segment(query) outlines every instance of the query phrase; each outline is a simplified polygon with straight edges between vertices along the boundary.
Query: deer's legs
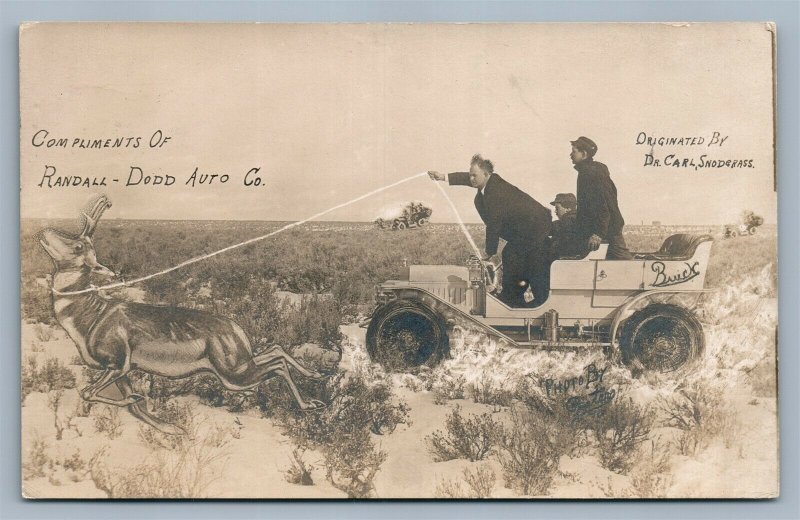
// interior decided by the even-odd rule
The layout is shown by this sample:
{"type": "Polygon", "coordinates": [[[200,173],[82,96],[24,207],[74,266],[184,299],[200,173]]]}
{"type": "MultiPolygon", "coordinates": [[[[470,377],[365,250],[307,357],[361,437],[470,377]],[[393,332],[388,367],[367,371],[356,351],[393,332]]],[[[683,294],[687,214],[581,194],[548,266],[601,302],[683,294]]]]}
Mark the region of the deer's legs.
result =
{"type": "Polygon", "coordinates": [[[253,362],[258,366],[269,364],[277,360],[283,360],[289,364],[305,377],[316,379],[321,379],[322,375],[303,366],[287,353],[279,346],[273,346],[264,352],[254,357],[253,362]]]}
{"type": "Polygon", "coordinates": [[[118,406],[126,406],[137,403],[143,399],[143,396],[133,393],[123,394],[123,399],[112,399],[98,395],[101,391],[122,378],[126,377],[130,369],[126,367],[122,369],[107,369],[98,380],[81,391],[81,397],[87,401],[100,402],[106,404],[118,406]]]}
{"type": "MultiPolygon", "coordinates": [[[[317,400],[311,400],[307,401],[303,399],[290,373],[286,359],[277,354],[270,362],[264,361],[246,372],[232,382],[239,387],[252,387],[269,378],[275,376],[280,376],[285,380],[293,396],[301,409],[306,410],[324,407],[324,403],[317,400]]],[[[226,385],[230,383],[223,381],[226,385]]]]}
{"type": "Polygon", "coordinates": [[[108,379],[111,375],[111,369],[105,369],[101,375],[93,382],[88,385],[80,391],[81,397],[92,395],[92,394],[97,386],[103,384],[104,386],[108,379]]]}
{"type": "MultiPolygon", "coordinates": [[[[136,403],[128,405],[127,409],[133,416],[165,434],[176,435],[182,435],[186,433],[183,429],[173,424],[165,422],[151,415],[146,409],[143,402],[136,402],[136,403]]],[[[122,376],[114,382],[124,398],[134,395],[131,383],[127,376],[122,376]]]]}

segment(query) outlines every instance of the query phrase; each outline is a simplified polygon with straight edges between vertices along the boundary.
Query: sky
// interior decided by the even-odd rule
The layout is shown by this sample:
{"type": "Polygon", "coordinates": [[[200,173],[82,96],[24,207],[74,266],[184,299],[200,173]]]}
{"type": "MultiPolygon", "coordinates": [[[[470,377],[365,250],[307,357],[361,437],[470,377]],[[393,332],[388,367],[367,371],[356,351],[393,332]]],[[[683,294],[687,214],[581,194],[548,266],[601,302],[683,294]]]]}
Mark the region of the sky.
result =
{"type": "MultiPolygon", "coordinates": [[[[753,209],[769,223],[776,222],[776,197],[773,188],[772,34],[766,24],[364,24],[360,25],[150,24],[34,24],[21,29],[21,217],[72,218],[96,193],[106,193],[115,204],[105,218],[170,219],[299,220],[426,170],[465,171],[476,152],[492,160],[498,173],[545,205],[559,192],[574,192],[576,175],[569,158],[570,142],[583,134],[598,143],[597,159],[607,165],[618,189],[620,208],[627,223],[712,224],[735,222],[744,209],[753,209]],[[657,157],[741,161],[746,167],[685,168],[644,166],[647,153],[657,157]],[[139,147],[87,149],[72,145],[76,140],[139,138],[139,147]],[[134,165],[147,175],[173,175],[172,186],[125,185],[134,165]],[[46,187],[61,175],[106,180],[107,187],[46,187]],[[704,138],[703,144],[661,146],[636,143],[650,137],[704,138]],[[193,186],[185,184],[197,167],[198,174],[229,175],[228,181],[193,186]],[[245,173],[258,167],[259,185],[245,186],[245,173]],[[48,140],[67,139],[67,147],[46,145],[48,140]],[[715,132],[727,139],[709,147],[715,132]]],[[[413,199],[433,207],[433,222],[454,222],[452,211],[428,178],[420,177],[322,217],[327,220],[370,221],[413,199]]],[[[448,192],[466,222],[479,222],[469,187],[450,187],[448,192]]]]}

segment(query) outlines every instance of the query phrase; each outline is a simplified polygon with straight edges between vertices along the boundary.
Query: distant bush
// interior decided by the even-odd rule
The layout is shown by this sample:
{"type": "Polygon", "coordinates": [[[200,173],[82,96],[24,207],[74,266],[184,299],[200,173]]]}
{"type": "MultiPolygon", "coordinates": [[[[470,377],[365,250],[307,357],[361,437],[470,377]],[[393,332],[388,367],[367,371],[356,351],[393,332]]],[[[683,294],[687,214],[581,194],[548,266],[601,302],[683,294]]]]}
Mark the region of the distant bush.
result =
{"type": "Polygon", "coordinates": [[[429,450],[436,462],[462,458],[472,461],[482,460],[493,450],[498,438],[498,432],[502,431],[502,426],[492,418],[487,412],[479,416],[473,415],[467,418],[463,417],[460,412],[460,407],[456,406],[446,418],[445,431],[438,430],[425,438],[429,450]]]}
{"type": "Polygon", "coordinates": [[[32,392],[49,392],[53,390],[59,390],[75,388],[76,384],[75,374],[57,358],[47,358],[44,364],[40,368],[36,356],[29,356],[22,368],[21,379],[21,396],[23,403],[27,396],[32,392]]]}

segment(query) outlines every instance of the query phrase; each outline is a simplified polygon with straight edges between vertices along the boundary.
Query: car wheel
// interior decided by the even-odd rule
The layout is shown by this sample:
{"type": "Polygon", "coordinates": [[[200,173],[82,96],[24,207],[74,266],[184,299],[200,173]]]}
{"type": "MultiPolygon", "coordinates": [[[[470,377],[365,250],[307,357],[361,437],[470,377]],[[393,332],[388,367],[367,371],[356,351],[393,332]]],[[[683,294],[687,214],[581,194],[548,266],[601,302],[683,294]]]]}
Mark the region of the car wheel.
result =
{"type": "Polygon", "coordinates": [[[423,226],[427,224],[428,222],[429,221],[425,218],[421,218],[420,220],[419,218],[418,224],[419,226],[423,226]]]}
{"type": "Polygon", "coordinates": [[[396,228],[399,230],[403,230],[407,228],[407,224],[405,222],[401,221],[396,221],[396,228]]]}
{"type": "Polygon", "coordinates": [[[366,336],[367,350],[372,360],[379,363],[389,372],[402,372],[421,365],[434,366],[447,354],[449,342],[445,325],[435,312],[426,305],[412,300],[396,300],[377,309],[372,318],[368,327],[366,336]]]}
{"type": "Polygon", "coordinates": [[[751,236],[752,235],[756,234],[756,229],[758,228],[753,227],[748,230],[748,232],[751,236]]]}
{"type": "Polygon", "coordinates": [[[732,239],[733,238],[736,238],[738,235],[737,231],[731,231],[730,235],[732,239]]]}
{"type": "Polygon", "coordinates": [[[704,348],[704,338],[702,326],[693,313],[681,307],[667,304],[652,304],[634,313],[624,324],[620,338],[620,346],[623,362],[636,369],[666,373],[676,371],[697,359],[704,348]]]}

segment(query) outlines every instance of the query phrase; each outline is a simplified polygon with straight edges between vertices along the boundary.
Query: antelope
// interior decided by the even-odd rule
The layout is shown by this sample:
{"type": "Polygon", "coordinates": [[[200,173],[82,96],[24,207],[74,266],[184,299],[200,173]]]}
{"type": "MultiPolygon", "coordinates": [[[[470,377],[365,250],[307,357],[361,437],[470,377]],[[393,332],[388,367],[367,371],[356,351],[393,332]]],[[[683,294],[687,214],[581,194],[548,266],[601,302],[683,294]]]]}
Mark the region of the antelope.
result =
{"type": "Polygon", "coordinates": [[[253,388],[263,381],[274,376],[283,377],[301,410],[309,410],[324,406],[320,401],[303,399],[289,371],[290,366],[307,378],[322,379],[321,375],[302,366],[279,346],[274,346],[255,356],[248,338],[241,327],[232,320],[199,310],[173,306],[144,304],[100,295],[91,281],[97,276],[104,278],[116,277],[115,273],[98,262],[92,239],[98,220],[112,203],[103,195],[94,204],[89,213],[83,213],[83,229],[78,237],[52,229],[41,230],[38,238],[41,245],[55,264],[52,279],[52,302],[56,319],[76,345],[83,362],[89,367],[103,371],[98,379],[81,390],[80,395],[86,401],[126,407],[132,415],[161,431],[170,434],[182,434],[183,429],[152,416],[143,405],[144,396],[133,391],[128,375],[133,369],[173,379],[180,379],[202,372],[211,372],[228,390],[241,391],[253,388]],[[121,394],[120,399],[99,394],[114,384],[121,394]]]}

